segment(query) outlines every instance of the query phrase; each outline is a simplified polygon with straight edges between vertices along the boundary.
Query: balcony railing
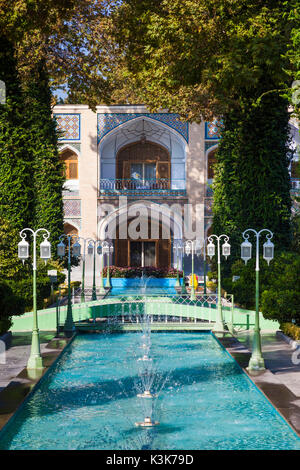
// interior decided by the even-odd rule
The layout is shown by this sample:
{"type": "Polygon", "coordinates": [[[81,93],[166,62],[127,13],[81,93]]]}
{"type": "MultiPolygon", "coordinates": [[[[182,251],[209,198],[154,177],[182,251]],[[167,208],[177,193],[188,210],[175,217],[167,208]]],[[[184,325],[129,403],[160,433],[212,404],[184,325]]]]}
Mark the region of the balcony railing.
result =
{"type": "Polygon", "coordinates": [[[159,179],[134,179],[130,178],[126,179],[110,179],[106,178],[104,179],[100,179],[100,195],[114,195],[118,194],[134,196],[148,195],[159,196],[159,195],[166,196],[186,196],[185,180],[172,179],[172,180],[163,178],[159,179]]]}

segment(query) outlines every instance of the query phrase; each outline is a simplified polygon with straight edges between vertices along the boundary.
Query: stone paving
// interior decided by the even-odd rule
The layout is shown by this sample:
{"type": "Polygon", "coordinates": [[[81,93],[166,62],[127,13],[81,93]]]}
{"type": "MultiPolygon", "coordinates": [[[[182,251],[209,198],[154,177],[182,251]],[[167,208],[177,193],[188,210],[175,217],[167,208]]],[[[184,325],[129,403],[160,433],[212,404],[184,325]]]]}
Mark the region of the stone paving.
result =
{"type": "MultiPolygon", "coordinates": [[[[300,437],[300,364],[296,363],[300,357],[300,349],[295,350],[275,333],[266,332],[262,332],[262,348],[267,370],[263,372],[254,372],[248,373],[251,379],[272,403],[279,412],[289,423],[300,437]]],[[[229,337],[219,338],[223,345],[239,364],[245,370],[249,362],[253,335],[252,331],[238,334],[238,339],[229,337]]]]}
{"type": "MultiPolygon", "coordinates": [[[[25,332],[27,333],[17,333],[13,334],[12,343],[12,347],[6,351],[5,356],[6,364],[0,364],[0,391],[8,385],[14,378],[18,376],[21,371],[25,368],[30,354],[31,344],[31,333],[25,332]]],[[[55,335],[55,332],[40,332],[41,349],[41,353],[44,353],[46,345],[48,344],[55,335]]]]}
{"type": "MultiPolygon", "coordinates": [[[[262,346],[266,367],[275,375],[277,379],[291,391],[295,395],[299,398],[299,406],[300,404],[300,348],[299,350],[299,354],[295,353],[295,349],[280,338],[280,336],[273,333],[263,332],[262,337],[262,346]]],[[[252,340],[252,333],[247,333],[239,334],[238,338],[241,343],[251,350],[252,340]]]]}

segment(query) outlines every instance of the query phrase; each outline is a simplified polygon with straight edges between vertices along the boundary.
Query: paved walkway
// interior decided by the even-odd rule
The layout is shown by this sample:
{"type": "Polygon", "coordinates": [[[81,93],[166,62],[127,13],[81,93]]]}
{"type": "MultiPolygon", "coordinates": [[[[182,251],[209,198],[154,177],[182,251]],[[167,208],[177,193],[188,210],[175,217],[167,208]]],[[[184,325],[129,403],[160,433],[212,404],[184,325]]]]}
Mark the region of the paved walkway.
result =
{"type": "MultiPolygon", "coordinates": [[[[294,349],[273,332],[262,332],[262,348],[266,366],[276,377],[277,379],[299,398],[299,407],[300,405],[300,364],[295,364],[295,358],[294,349]]],[[[238,337],[239,342],[245,345],[251,351],[253,333],[246,332],[248,333],[240,333],[238,337]]],[[[300,363],[300,350],[299,348],[298,361],[300,363]]]]}
{"type": "MultiPolygon", "coordinates": [[[[267,397],[281,414],[290,424],[300,437],[300,364],[296,364],[295,357],[300,358],[300,349],[294,354],[295,350],[275,333],[262,332],[262,348],[267,370],[263,372],[251,372],[250,376],[253,381],[267,397]]],[[[239,334],[238,339],[226,337],[220,340],[231,355],[234,357],[241,367],[246,368],[249,362],[253,333],[246,332],[239,334]]]]}
{"type": "MultiPolygon", "coordinates": [[[[17,333],[13,334],[12,343],[12,347],[6,351],[5,364],[0,364],[0,391],[4,388],[19,375],[20,372],[25,368],[30,354],[31,344],[31,333],[17,333]]],[[[46,344],[50,342],[53,337],[55,336],[55,332],[40,332],[41,349],[41,353],[45,352],[45,348],[46,344]]]]}

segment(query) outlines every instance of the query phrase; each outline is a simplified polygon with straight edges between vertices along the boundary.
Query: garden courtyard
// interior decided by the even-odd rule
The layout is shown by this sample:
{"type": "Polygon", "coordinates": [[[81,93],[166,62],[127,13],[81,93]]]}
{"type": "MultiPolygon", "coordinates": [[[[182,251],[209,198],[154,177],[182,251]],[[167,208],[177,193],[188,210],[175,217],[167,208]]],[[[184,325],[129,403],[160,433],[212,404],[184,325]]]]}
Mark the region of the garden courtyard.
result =
{"type": "Polygon", "coordinates": [[[143,451],[144,457],[158,450],[182,459],[179,463],[196,465],[199,451],[235,450],[300,450],[300,233],[299,101],[300,69],[299,1],[281,2],[198,0],[187,2],[123,0],[14,1],[8,6],[0,0],[1,47],[0,52],[0,450],[97,450],[122,457],[128,451],[143,451]]]}

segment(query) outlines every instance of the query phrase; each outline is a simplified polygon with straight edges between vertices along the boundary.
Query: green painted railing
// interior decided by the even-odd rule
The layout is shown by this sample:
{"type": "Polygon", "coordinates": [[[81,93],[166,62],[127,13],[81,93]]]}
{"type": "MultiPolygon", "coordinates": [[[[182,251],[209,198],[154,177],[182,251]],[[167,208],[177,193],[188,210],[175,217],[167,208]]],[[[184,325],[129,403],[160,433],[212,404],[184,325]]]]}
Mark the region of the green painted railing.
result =
{"type": "MultiPolygon", "coordinates": [[[[77,304],[72,305],[74,323],[81,322],[90,319],[94,321],[99,318],[110,317],[119,317],[139,315],[143,313],[150,315],[157,315],[173,317],[190,318],[194,318],[210,322],[214,322],[216,318],[216,295],[198,296],[196,301],[191,301],[188,296],[161,296],[163,295],[139,296],[133,296],[107,297],[100,300],[77,304]]],[[[226,324],[238,329],[250,329],[254,326],[255,320],[255,312],[238,308],[233,306],[232,297],[228,296],[226,299],[222,299],[223,304],[222,308],[224,320],[226,324]]],[[[56,308],[51,308],[38,311],[38,325],[40,330],[56,330],[57,326],[57,312],[56,308]]],[[[32,312],[19,316],[14,316],[11,331],[30,331],[32,328],[33,317],[32,312]]],[[[277,330],[279,326],[278,322],[266,319],[260,313],[260,324],[262,329],[277,330]]],[[[59,310],[59,324],[62,328],[66,318],[67,306],[61,306],[59,310]]]]}

